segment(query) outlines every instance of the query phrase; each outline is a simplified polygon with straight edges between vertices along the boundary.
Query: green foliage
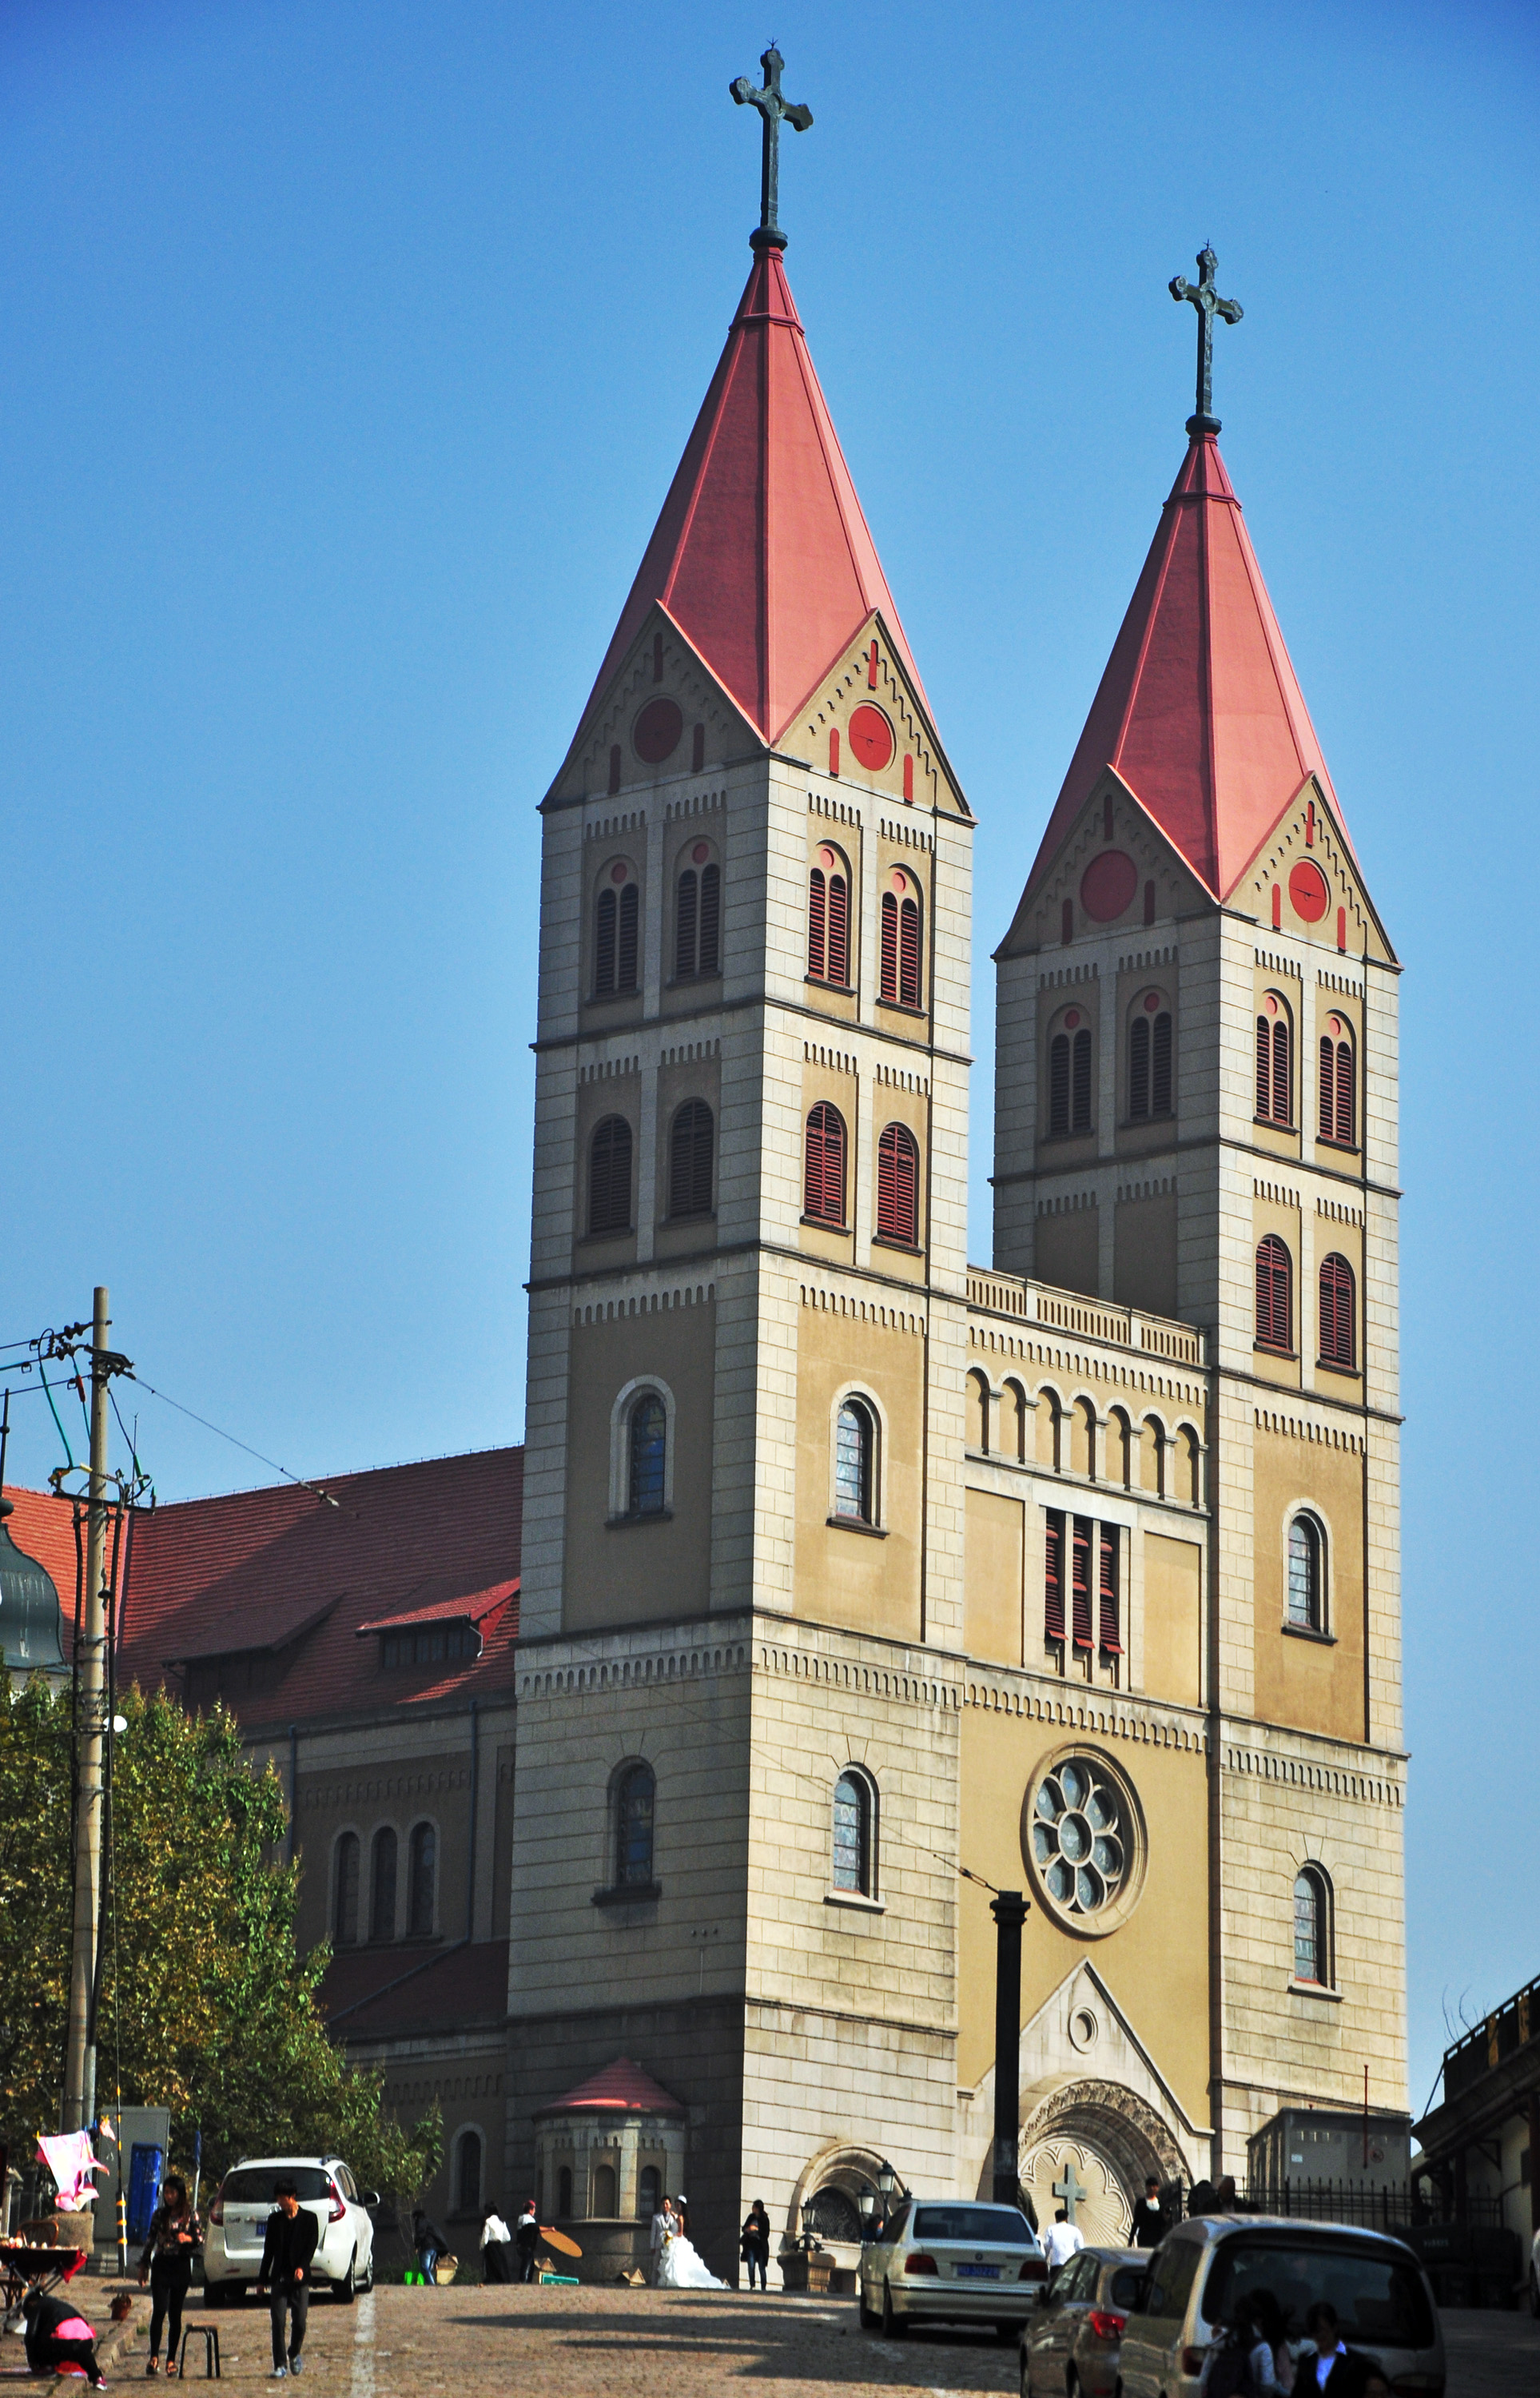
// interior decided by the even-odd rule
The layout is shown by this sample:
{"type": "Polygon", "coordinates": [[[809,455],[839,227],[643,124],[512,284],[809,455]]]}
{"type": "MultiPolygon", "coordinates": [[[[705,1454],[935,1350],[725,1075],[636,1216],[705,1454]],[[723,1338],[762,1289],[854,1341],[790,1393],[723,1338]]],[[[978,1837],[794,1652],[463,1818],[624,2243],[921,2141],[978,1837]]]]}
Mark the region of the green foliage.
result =
{"type": "MultiPolygon", "coordinates": [[[[124,2101],[169,2106],[177,2156],[190,2162],[194,2131],[202,2129],[206,2181],[241,2153],[341,2152],[363,2182],[409,2199],[435,2170],[443,2149],[437,2106],[408,2132],[381,2110],[382,2076],[350,2068],[327,2034],[318,1995],[329,1951],[300,1958],[294,1939],[299,1868],[273,1862],[288,1830],[283,1792],[275,1769],[257,1772],[241,1755],[238,1724],[226,1710],[192,1717],[170,1700],[134,1691],[118,1701],[128,1726],[115,1744],[113,1882],[98,2029],[100,2101],[109,2103],[119,2062],[124,2101]]],[[[57,2125],[68,2003],[72,1912],[70,1700],[36,1679],[15,1691],[0,1673],[0,2133],[18,2160],[30,2156],[36,2131],[57,2125]]]]}

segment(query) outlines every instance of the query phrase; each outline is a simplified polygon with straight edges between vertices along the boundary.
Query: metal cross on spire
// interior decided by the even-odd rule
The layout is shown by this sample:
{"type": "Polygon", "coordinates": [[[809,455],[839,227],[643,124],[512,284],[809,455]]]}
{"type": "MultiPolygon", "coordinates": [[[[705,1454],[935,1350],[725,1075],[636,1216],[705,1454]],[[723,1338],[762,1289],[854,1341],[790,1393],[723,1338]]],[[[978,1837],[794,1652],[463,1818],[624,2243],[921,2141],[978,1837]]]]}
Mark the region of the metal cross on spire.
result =
{"type": "Polygon", "coordinates": [[[1199,282],[1195,286],[1180,276],[1172,278],[1169,287],[1174,301],[1190,301],[1199,315],[1196,414],[1186,422],[1189,433],[1217,433],[1222,428],[1212,411],[1212,322],[1216,314],[1232,325],[1241,320],[1243,312],[1239,303],[1219,297],[1213,285],[1218,261],[1207,244],[1199,254],[1199,282]]]}
{"type": "Polygon", "coordinates": [[[730,96],[737,104],[752,104],[761,113],[762,124],[761,221],[757,229],[750,237],[752,249],[785,249],[788,240],[777,223],[780,126],[783,119],[799,132],[812,126],[812,113],[805,104],[785,102],[780,87],[784,61],[772,42],[759,60],[765,79],[763,88],[755,88],[746,76],[738,76],[729,86],[730,96]]]}

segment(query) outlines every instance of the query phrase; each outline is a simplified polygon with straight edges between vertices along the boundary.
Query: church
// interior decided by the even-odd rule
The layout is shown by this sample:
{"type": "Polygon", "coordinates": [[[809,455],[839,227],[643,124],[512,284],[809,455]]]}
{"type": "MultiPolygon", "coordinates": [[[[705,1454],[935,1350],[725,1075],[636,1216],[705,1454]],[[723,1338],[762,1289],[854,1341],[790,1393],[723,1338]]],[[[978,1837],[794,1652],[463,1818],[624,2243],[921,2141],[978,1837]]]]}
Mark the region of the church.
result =
{"type": "Polygon", "coordinates": [[[543,814],[533,1227],[510,1897],[508,2179],[571,2217],[633,2217],[682,2176],[716,2270],[731,2273],[735,2226],[758,2194],[781,2229],[857,2237],[857,2201],[885,2162],[917,2190],[990,2191],[995,1940],[985,1885],[1024,1891],[1019,2176],[1044,2221],[1067,2193],[1089,2232],[1121,2237],[1143,2183],[1247,2171],[1248,2142],[1284,2108],[1405,2108],[1397,1376],[1397,961],[1373,904],[1220,451],[1209,387],[1215,260],[1199,259],[1198,407],[1145,560],[1058,796],[1038,827],[1020,793],[980,797],[1024,817],[1020,900],[981,929],[997,947],[993,1259],[967,1261],[973,807],[952,766],[837,438],[787,276],[775,202],[781,60],[766,53],[765,115],[766,201],[727,343],[543,814]]]}
{"type": "MultiPolygon", "coordinates": [[[[526,1448],[329,1480],[331,1509],[301,1489],[161,1508],[137,1540],[120,1673],[238,1709],[248,1747],[286,1776],[306,1946],[329,1938],[332,2023],[408,2117],[436,2095],[449,2137],[429,2203],[473,2238],[483,2200],[537,2198],[603,2274],[642,2251],[660,2193],[685,2191],[707,2263],[736,2280],[737,2224],[762,2196],[785,2249],[810,2229],[853,2262],[861,2201],[887,2167],[914,2190],[986,2196],[993,2188],[995,1889],[1025,1893],[1017,2100],[1019,2181],[1041,2221],[1063,2203],[1093,2238],[1121,2239],[1147,2175],[1185,2188],[1272,2154],[1308,2176],[1309,2112],[1406,2122],[1399,1655],[1396,959],[1375,910],[1220,451],[1210,382],[1218,263],[1199,257],[1198,403],[1142,570],[1058,795],[977,794],[1020,825],[1020,899],[984,917],[997,968],[992,1258],[967,1251],[974,827],[832,423],[786,273],[777,202],[782,61],[769,50],[763,88],[732,87],[763,118],[762,215],[725,346],[570,744],[543,799],[526,1448]]],[[[68,1589],[74,1565],[58,1502],[20,1492],[18,1525],[68,1589]]]]}

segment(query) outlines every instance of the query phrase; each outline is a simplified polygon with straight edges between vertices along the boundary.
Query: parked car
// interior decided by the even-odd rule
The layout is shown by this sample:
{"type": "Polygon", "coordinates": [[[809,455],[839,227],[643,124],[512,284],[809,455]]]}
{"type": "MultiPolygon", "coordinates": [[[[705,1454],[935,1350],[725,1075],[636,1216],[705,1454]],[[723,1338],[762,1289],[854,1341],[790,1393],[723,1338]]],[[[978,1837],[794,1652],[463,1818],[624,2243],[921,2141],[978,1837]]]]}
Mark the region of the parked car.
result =
{"type": "Polygon", "coordinates": [[[1149,2260],[1148,2252],[1108,2247],[1087,2247],[1069,2259],[1039,2291],[1038,2301],[1021,2335],[1021,2398],[1113,2398],[1117,2390],[1121,2338],[1129,2311],[1137,2298],[1149,2260]]]}
{"type": "Polygon", "coordinates": [[[320,2236],[311,2270],[313,2289],[328,2288],[341,2304],[351,2304],[356,2292],[373,2288],[373,2225],[368,2209],[380,2204],[377,2191],[359,2191],[348,2165],[337,2157],[244,2159],[226,2175],[208,2210],[204,2250],[205,2304],[215,2308],[234,2303],[257,2280],[262,2258],[266,2223],[275,2205],[275,2184],[285,2177],[295,2183],[301,2204],[317,2216],[320,2236]]]}
{"type": "Polygon", "coordinates": [[[1306,2314],[1316,2299],[1330,2300],[1337,2313],[1345,2343],[1373,2357],[1396,2392],[1417,2398],[1444,2398],[1446,2369],[1441,2330],[1427,2278],[1413,2250],[1398,2239],[1356,2227],[1279,2218],[1201,2217],[1178,2225],[1150,2257],[1144,2286],[1129,2314],[1121,2341],[1119,2378],[1123,2398],[1171,2398],[1197,2389],[1208,2351],[1244,2297],[1266,2289],[1282,2308],[1292,2341],[1302,2340],[1306,2314]]]}
{"type": "Polygon", "coordinates": [[[878,2238],[863,2248],[858,2281],[861,2324],[895,2337],[919,2319],[992,2324],[1000,2338],[1014,2338],[1046,2278],[1047,2266],[1040,2242],[1023,2213],[1009,2205],[910,2197],[902,2202],[878,2238]]]}

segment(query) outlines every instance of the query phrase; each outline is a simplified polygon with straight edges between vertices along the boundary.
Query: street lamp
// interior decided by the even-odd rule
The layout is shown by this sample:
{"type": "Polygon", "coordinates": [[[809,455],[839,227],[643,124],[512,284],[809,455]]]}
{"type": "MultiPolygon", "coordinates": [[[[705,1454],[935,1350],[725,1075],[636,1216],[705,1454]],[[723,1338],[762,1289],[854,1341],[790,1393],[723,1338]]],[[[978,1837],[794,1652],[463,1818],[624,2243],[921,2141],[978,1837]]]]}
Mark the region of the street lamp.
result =
{"type": "Polygon", "coordinates": [[[863,2243],[869,2243],[873,2236],[877,2192],[868,2186],[859,2193],[858,2203],[863,2243]]]}
{"type": "Polygon", "coordinates": [[[885,2201],[891,2201],[898,2188],[898,2176],[891,2164],[885,2159],[880,2165],[877,2177],[877,2188],[885,2201]]]}

